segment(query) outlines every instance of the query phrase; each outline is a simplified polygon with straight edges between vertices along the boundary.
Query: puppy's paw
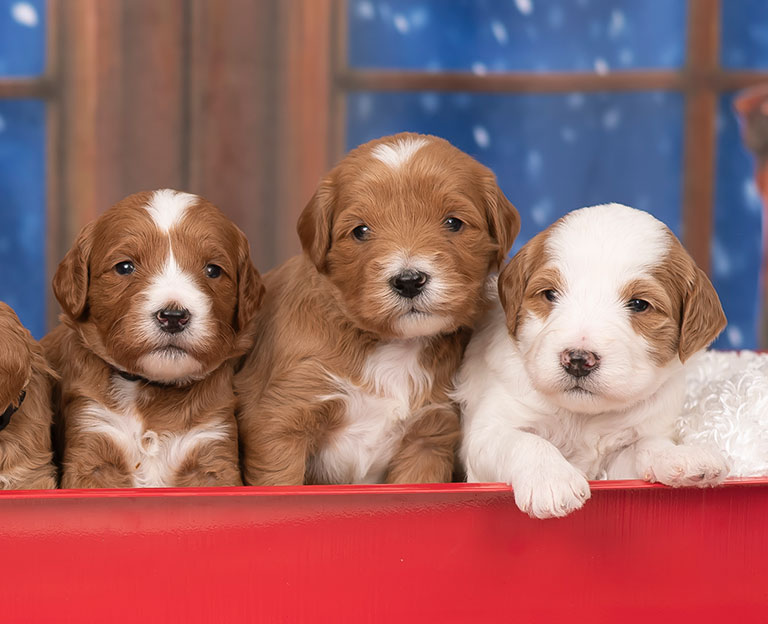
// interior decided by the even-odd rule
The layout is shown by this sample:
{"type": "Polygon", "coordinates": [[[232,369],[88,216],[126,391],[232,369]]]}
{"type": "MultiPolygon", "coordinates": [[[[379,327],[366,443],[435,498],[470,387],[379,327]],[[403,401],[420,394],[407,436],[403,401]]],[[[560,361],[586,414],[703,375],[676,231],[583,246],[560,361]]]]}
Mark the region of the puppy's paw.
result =
{"type": "Polygon", "coordinates": [[[679,445],[652,454],[649,459],[649,465],[641,472],[644,479],[651,482],[658,482],[675,487],[704,487],[717,485],[725,479],[728,473],[728,464],[719,452],[703,447],[679,445]]]}
{"type": "Polygon", "coordinates": [[[588,482],[582,473],[562,458],[562,460],[541,465],[514,480],[512,484],[517,506],[533,518],[543,518],[562,517],[582,507],[585,501],[590,498],[591,494],[588,482]]]}

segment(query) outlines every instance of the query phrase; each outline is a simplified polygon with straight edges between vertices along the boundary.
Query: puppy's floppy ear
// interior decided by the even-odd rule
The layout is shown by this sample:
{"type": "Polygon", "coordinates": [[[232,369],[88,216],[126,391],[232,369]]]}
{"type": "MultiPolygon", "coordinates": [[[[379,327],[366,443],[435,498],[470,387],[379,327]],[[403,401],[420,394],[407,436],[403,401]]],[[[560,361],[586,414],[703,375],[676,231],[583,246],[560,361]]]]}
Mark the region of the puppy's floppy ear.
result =
{"type": "Polygon", "coordinates": [[[691,355],[707,346],[717,337],[727,324],[727,320],[716,292],[707,275],[699,268],[693,265],[695,275],[693,281],[684,297],[680,330],[680,335],[678,351],[681,362],[685,362],[691,355]]]}
{"type": "Polygon", "coordinates": [[[498,280],[498,287],[499,299],[506,316],[506,322],[509,334],[514,338],[516,335],[523,298],[529,275],[528,265],[531,246],[525,246],[513,257],[500,273],[498,280]]]}
{"type": "Polygon", "coordinates": [[[78,320],[86,313],[88,289],[89,287],[89,263],[93,240],[93,231],[95,227],[95,222],[91,222],[82,228],[74,244],[59,265],[53,279],[52,285],[55,296],[66,315],[73,320],[78,320]]]}
{"type": "Polygon", "coordinates": [[[248,240],[242,232],[238,231],[239,236],[238,249],[239,264],[238,269],[238,280],[237,284],[238,290],[237,315],[237,330],[243,330],[255,316],[261,305],[265,289],[262,279],[251,259],[248,240]]]}
{"type": "Polygon", "coordinates": [[[325,272],[327,255],[331,245],[331,231],[335,198],[333,185],[329,177],[322,181],[314,195],[300,215],[297,226],[298,234],[304,251],[315,265],[320,272],[325,272]]]}
{"type": "Polygon", "coordinates": [[[498,185],[495,176],[488,170],[490,177],[484,184],[484,194],[486,214],[490,234],[497,242],[496,268],[502,266],[520,230],[520,217],[514,206],[506,197],[498,185]]]}

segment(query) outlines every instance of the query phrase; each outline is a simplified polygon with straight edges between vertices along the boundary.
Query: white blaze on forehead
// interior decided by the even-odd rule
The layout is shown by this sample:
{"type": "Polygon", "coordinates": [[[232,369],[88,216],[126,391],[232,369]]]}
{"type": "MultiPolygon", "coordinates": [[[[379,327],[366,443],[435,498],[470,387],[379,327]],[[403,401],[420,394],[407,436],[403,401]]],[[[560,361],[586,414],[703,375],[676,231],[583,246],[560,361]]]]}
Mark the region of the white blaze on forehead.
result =
{"type": "Polygon", "coordinates": [[[180,192],[170,189],[162,189],[154,192],[146,206],[146,209],[156,225],[162,232],[168,233],[172,227],[179,223],[183,217],[187,209],[193,205],[199,200],[198,196],[192,194],[180,192]]]}
{"type": "Polygon", "coordinates": [[[668,253],[671,241],[667,227],[648,213],[619,204],[606,204],[576,210],[565,217],[561,223],[552,230],[546,242],[546,247],[554,265],[558,268],[566,284],[566,291],[580,286],[593,293],[605,288],[618,292],[628,281],[647,276],[649,271],[661,264],[668,253]]]}
{"type": "Polygon", "coordinates": [[[399,139],[393,143],[386,143],[378,145],[373,149],[372,153],[373,157],[388,165],[390,168],[396,169],[405,164],[412,158],[415,153],[429,142],[426,138],[420,137],[409,137],[399,139]]]}

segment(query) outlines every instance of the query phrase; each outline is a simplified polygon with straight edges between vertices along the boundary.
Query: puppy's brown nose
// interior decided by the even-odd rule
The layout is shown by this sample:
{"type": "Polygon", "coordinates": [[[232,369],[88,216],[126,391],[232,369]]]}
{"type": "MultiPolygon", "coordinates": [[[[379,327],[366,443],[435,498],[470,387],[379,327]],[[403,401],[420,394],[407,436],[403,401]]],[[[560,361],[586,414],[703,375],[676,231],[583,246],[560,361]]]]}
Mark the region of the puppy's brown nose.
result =
{"type": "Polygon", "coordinates": [[[429,275],[419,271],[411,270],[406,270],[391,279],[390,283],[393,289],[401,296],[407,298],[414,298],[420,293],[429,280],[429,275]]]}
{"type": "Polygon", "coordinates": [[[560,362],[562,366],[568,374],[578,378],[586,376],[599,367],[600,363],[600,357],[594,352],[582,350],[565,350],[560,355],[560,362]]]}
{"type": "Polygon", "coordinates": [[[157,312],[156,317],[161,329],[168,333],[177,333],[184,330],[190,318],[190,314],[188,310],[184,309],[164,309],[157,312]]]}

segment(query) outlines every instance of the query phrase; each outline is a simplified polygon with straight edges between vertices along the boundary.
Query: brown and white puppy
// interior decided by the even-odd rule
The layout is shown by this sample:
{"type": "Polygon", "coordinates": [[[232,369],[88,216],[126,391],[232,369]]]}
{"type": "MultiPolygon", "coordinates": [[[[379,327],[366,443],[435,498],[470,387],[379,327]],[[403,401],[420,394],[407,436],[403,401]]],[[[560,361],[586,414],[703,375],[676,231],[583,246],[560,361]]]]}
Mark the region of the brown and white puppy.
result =
{"type": "Polygon", "coordinates": [[[0,390],[0,467],[0,489],[55,489],[57,484],[51,441],[52,414],[51,409],[51,396],[54,374],[45,359],[41,348],[8,305],[0,302],[0,390]]]}
{"type": "Polygon", "coordinates": [[[242,232],[213,205],[200,197],[167,189],[130,195],[84,228],[58,268],[52,285],[63,310],[62,324],[45,337],[42,346],[61,375],[60,406],[62,445],[62,488],[240,485],[231,358],[243,354],[247,347],[243,331],[258,308],[264,288],[251,260],[247,241],[242,232]]]}
{"type": "Polygon", "coordinates": [[[456,396],[464,407],[464,438],[462,450],[469,481],[502,481],[512,485],[518,507],[536,517],[562,516],[582,506],[590,494],[587,478],[640,478],[676,486],[708,486],[724,480],[728,469],[723,457],[711,449],[678,444],[674,428],[685,398],[685,363],[718,335],[726,321],[714,288],[669,229],[647,213],[617,204],[588,207],[570,213],[527,243],[500,274],[498,286],[501,301],[485,316],[474,335],[458,377],[456,396]]]}
{"type": "Polygon", "coordinates": [[[472,327],[487,303],[485,289],[489,274],[498,269],[519,230],[519,216],[499,188],[492,172],[441,138],[405,133],[372,141],[352,151],[325,178],[299,218],[298,231],[305,252],[265,275],[267,294],[256,324],[256,345],[236,379],[244,481],[256,485],[317,483],[440,482],[451,480],[460,430],[458,412],[447,394],[472,327]]]}

